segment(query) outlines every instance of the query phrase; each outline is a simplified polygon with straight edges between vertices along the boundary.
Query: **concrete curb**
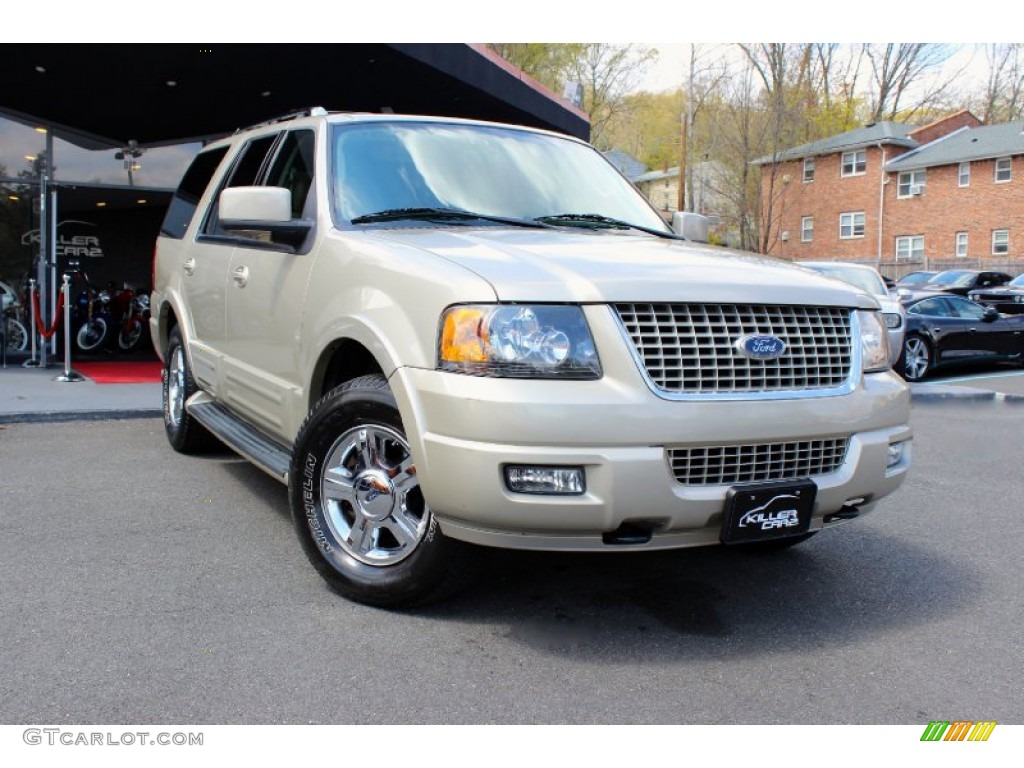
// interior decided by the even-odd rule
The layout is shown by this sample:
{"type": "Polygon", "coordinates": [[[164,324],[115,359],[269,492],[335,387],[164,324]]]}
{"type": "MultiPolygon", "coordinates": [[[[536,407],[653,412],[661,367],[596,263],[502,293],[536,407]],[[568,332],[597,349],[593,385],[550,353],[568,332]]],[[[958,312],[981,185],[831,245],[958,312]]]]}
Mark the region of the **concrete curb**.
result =
{"type": "Polygon", "coordinates": [[[0,413],[0,424],[31,423],[48,423],[74,421],[94,421],[157,418],[163,418],[163,409],[112,409],[110,410],[72,411],[0,413]]]}
{"type": "Polygon", "coordinates": [[[1024,395],[1003,393],[978,388],[936,384],[910,384],[912,401],[923,402],[936,402],[950,400],[973,401],[987,401],[1011,403],[1024,403],[1024,395]]]}

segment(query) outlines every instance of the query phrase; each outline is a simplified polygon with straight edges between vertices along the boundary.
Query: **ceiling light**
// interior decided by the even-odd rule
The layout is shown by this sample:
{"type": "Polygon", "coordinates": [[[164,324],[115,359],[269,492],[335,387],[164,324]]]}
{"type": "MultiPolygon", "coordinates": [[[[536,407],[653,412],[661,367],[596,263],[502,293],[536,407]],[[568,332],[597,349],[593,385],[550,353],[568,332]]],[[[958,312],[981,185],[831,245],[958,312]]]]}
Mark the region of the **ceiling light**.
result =
{"type": "Polygon", "coordinates": [[[24,156],[27,161],[34,161],[37,159],[35,155],[26,155],[24,156]]]}
{"type": "Polygon", "coordinates": [[[177,81],[173,80],[167,80],[165,84],[169,87],[174,87],[177,85],[177,81]]]}
{"type": "Polygon", "coordinates": [[[135,202],[137,202],[137,204],[146,204],[148,200],[144,199],[139,199],[135,202]]]}
{"type": "Polygon", "coordinates": [[[44,73],[46,72],[46,68],[40,65],[36,65],[38,66],[35,66],[35,71],[38,73],[44,73]]]}
{"type": "Polygon", "coordinates": [[[98,207],[104,207],[108,204],[105,202],[104,202],[100,201],[102,202],[97,202],[96,205],[98,207]]]}
{"type": "Polygon", "coordinates": [[[264,90],[261,94],[262,97],[267,97],[271,95],[271,91],[267,90],[265,92],[264,90]]]}
{"type": "Polygon", "coordinates": [[[47,129],[43,127],[37,127],[34,129],[36,133],[45,134],[47,133],[47,129]]]}

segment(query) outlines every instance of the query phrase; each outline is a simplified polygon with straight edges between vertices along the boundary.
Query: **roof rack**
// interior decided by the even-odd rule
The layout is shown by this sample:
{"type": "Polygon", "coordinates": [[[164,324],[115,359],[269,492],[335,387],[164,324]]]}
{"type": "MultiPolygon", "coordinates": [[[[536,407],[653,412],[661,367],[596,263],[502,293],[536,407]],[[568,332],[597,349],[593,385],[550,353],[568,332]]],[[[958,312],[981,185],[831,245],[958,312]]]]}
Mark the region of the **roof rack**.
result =
{"type": "Polygon", "coordinates": [[[291,120],[304,117],[317,116],[324,116],[328,114],[327,110],[319,106],[315,106],[284,114],[249,126],[236,128],[235,134],[242,132],[291,120]]]}

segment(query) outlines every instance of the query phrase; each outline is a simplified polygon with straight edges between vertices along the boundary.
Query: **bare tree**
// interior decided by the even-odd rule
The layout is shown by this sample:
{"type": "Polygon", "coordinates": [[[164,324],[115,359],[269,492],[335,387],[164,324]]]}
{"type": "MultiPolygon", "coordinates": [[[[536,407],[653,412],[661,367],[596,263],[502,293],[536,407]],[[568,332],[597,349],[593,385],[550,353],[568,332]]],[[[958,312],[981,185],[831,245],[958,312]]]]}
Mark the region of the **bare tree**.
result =
{"type": "Polygon", "coordinates": [[[1018,43],[992,44],[985,46],[985,53],[988,64],[988,76],[981,113],[982,119],[988,123],[1008,122],[1020,119],[1024,114],[1024,46],[1018,43]]]}
{"type": "Polygon", "coordinates": [[[922,43],[883,44],[885,45],[868,44],[864,46],[864,53],[870,65],[872,83],[871,106],[871,121],[893,120],[900,116],[905,119],[933,104],[948,92],[958,73],[947,73],[938,80],[928,81],[929,76],[938,75],[941,68],[949,59],[956,48],[947,45],[922,43]]]}
{"type": "Polygon", "coordinates": [[[694,179],[697,138],[695,124],[709,95],[717,92],[727,76],[727,69],[721,58],[712,58],[717,48],[699,44],[691,44],[687,72],[685,110],[680,116],[682,127],[680,166],[680,183],[678,207],[682,210],[695,211],[695,186],[694,179]]]}
{"type": "Polygon", "coordinates": [[[609,124],[623,114],[627,105],[626,96],[635,89],[642,77],[647,65],[657,57],[657,51],[642,46],[593,43],[583,45],[583,50],[567,68],[565,80],[583,83],[584,91],[584,109],[591,117],[591,143],[601,149],[608,149],[605,139],[609,124]]]}

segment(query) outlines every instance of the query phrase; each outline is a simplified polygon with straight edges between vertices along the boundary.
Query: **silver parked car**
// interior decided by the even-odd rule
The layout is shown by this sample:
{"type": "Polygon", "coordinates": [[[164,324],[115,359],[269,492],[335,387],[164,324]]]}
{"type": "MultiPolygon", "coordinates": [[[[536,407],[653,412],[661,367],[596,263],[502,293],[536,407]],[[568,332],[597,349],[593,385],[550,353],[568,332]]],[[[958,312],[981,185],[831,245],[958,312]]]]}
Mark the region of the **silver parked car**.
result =
{"type": "Polygon", "coordinates": [[[869,293],[877,299],[881,308],[889,336],[890,359],[894,366],[900,355],[906,330],[906,310],[899,298],[890,291],[880,274],[875,268],[870,265],[839,262],[825,262],[807,261],[797,263],[826,275],[854,285],[869,293]]]}

